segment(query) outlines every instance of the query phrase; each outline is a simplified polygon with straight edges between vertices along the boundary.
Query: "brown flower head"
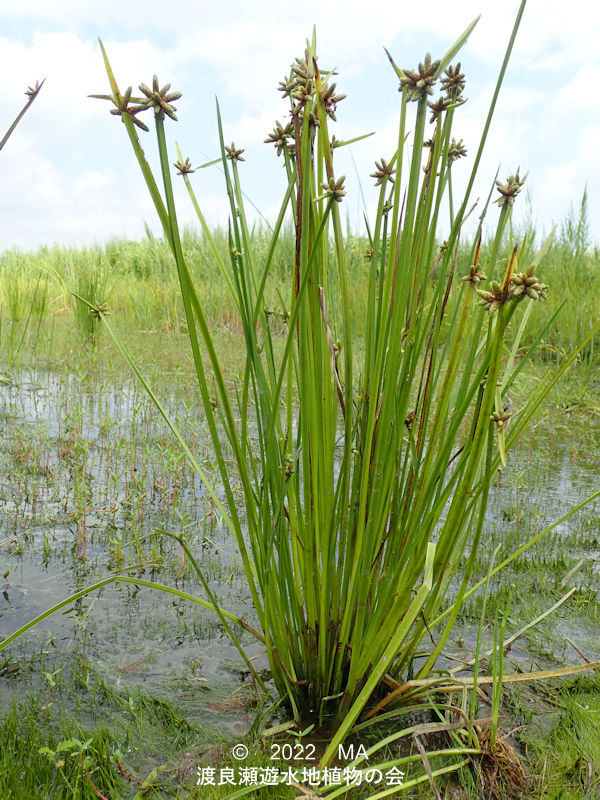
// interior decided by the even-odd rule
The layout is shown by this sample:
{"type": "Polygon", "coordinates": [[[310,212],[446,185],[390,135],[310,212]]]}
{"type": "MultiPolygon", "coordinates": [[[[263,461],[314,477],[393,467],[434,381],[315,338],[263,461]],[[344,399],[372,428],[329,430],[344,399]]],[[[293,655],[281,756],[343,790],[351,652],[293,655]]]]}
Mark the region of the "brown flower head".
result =
{"type": "Polygon", "coordinates": [[[428,52],[425,57],[424,62],[419,64],[418,71],[404,70],[403,75],[400,81],[399,91],[407,90],[407,99],[410,101],[418,101],[433,93],[433,86],[435,83],[437,70],[440,64],[439,60],[432,62],[431,56],[428,52]]]}
{"type": "Polygon", "coordinates": [[[92,308],[88,308],[88,313],[92,316],[99,320],[104,316],[109,316],[110,312],[106,303],[101,304],[97,303],[92,308]]]}
{"type": "Polygon", "coordinates": [[[490,291],[478,290],[476,291],[481,298],[480,304],[486,307],[487,311],[490,313],[495,313],[505,300],[502,287],[498,282],[493,281],[490,286],[490,291]]]}
{"type": "Polygon", "coordinates": [[[332,197],[337,203],[341,202],[346,193],[343,187],[344,186],[345,176],[343,176],[336,181],[334,177],[330,178],[327,184],[322,185],[326,197],[332,197]]]}
{"type": "Polygon", "coordinates": [[[499,411],[493,412],[490,416],[490,420],[497,424],[498,429],[502,429],[511,416],[508,406],[506,406],[499,411]]]}
{"type": "Polygon", "coordinates": [[[477,286],[481,281],[486,280],[487,276],[481,271],[478,265],[472,265],[470,268],[469,273],[461,278],[462,281],[470,282],[473,286],[477,286]]]}
{"type": "Polygon", "coordinates": [[[521,189],[521,188],[525,181],[528,173],[526,173],[521,179],[517,171],[516,175],[510,176],[505,184],[500,184],[502,183],[496,180],[496,186],[501,195],[495,202],[500,206],[508,205],[510,206],[514,205],[515,200],[521,189]]]}
{"type": "Polygon", "coordinates": [[[132,87],[128,87],[123,96],[119,94],[104,95],[94,94],[89,96],[96,99],[102,99],[107,100],[112,103],[115,107],[109,110],[112,115],[120,116],[123,120],[123,115],[127,114],[135,125],[146,132],[149,131],[148,126],[140,120],[136,118],[136,115],[146,110],[148,106],[143,98],[132,98],[132,87]]]}
{"type": "Polygon", "coordinates": [[[278,157],[280,156],[284,149],[288,138],[293,138],[293,129],[291,123],[284,127],[277,120],[272,133],[268,135],[267,139],[264,140],[265,143],[271,143],[275,145],[278,157]]]}
{"type": "Polygon", "coordinates": [[[309,81],[309,75],[308,64],[306,58],[296,58],[295,63],[291,65],[291,71],[293,75],[293,79],[297,84],[301,83],[305,83],[309,81]]]}
{"type": "Polygon", "coordinates": [[[430,120],[430,123],[434,123],[438,119],[439,115],[443,113],[446,109],[448,103],[446,98],[440,96],[435,102],[429,102],[428,106],[432,113],[430,120]]]}
{"type": "Polygon", "coordinates": [[[175,166],[177,170],[179,175],[183,176],[189,174],[194,173],[195,169],[192,168],[191,163],[189,158],[186,158],[184,163],[181,159],[174,163],[173,166],[175,166]]]}
{"type": "Polygon", "coordinates": [[[180,92],[169,92],[171,85],[167,84],[160,89],[157,75],[153,76],[152,89],[148,88],[144,83],[140,84],[139,88],[146,98],[144,102],[145,106],[154,108],[155,115],[163,119],[165,115],[169,116],[173,120],[178,121],[175,113],[176,107],[171,104],[182,96],[180,92]]]}
{"type": "Polygon", "coordinates": [[[542,300],[546,299],[548,287],[546,284],[540,282],[534,273],[535,267],[532,266],[524,273],[515,274],[512,278],[510,293],[512,297],[519,300],[527,296],[534,300],[542,300]]]}
{"type": "Polygon", "coordinates": [[[311,77],[306,59],[295,58],[295,63],[291,65],[291,72],[290,77],[281,82],[278,89],[286,96],[294,100],[297,106],[303,107],[312,95],[313,89],[313,82],[311,77]]]}
{"type": "Polygon", "coordinates": [[[278,90],[282,92],[284,97],[291,97],[293,90],[294,92],[295,85],[294,81],[286,77],[284,80],[279,83],[278,90]]]}
{"type": "Polygon", "coordinates": [[[461,64],[459,61],[455,67],[450,66],[445,72],[445,77],[442,78],[441,83],[443,89],[447,94],[450,99],[455,100],[459,97],[464,90],[465,86],[465,76],[460,72],[461,64]]]}
{"type": "Polygon", "coordinates": [[[230,147],[225,146],[226,158],[234,162],[245,161],[245,159],[241,155],[244,151],[244,149],[236,149],[233,141],[230,147]]]}
{"type": "Polygon", "coordinates": [[[486,280],[487,276],[480,270],[479,265],[480,253],[482,238],[482,233],[480,229],[476,245],[473,265],[470,268],[469,275],[463,276],[461,280],[468,282],[474,287],[476,288],[480,281],[486,280]]]}
{"type": "Polygon", "coordinates": [[[393,176],[395,169],[382,158],[380,162],[375,161],[376,168],[376,172],[371,174],[370,176],[376,179],[375,185],[377,186],[382,184],[386,178],[393,183],[393,176]]]}
{"type": "Polygon", "coordinates": [[[28,98],[32,100],[36,97],[45,81],[45,77],[40,83],[37,79],[33,88],[30,85],[25,93],[28,98]]]}
{"type": "Polygon", "coordinates": [[[345,94],[335,94],[336,83],[334,83],[325,89],[323,96],[323,101],[325,106],[325,110],[328,116],[334,121],[336,121],[336,116],[337,104],[347,97],[345,94]]]}
{"type": "Polygon", "coordinates": [[[312,97],[313,90],[312,81],[308,80],[307,82],[297,86],[293,92],[292,96],[298,106],[303,107],[312,97]]]}
{"type": "Polygon", "coordinates": [[[457,141],[453,138],[450,143],[448,151],[447,160],[449,165],[460,158],[467,156],[467,151],[463,144],[463,140],[461,139],[457,141]]]}

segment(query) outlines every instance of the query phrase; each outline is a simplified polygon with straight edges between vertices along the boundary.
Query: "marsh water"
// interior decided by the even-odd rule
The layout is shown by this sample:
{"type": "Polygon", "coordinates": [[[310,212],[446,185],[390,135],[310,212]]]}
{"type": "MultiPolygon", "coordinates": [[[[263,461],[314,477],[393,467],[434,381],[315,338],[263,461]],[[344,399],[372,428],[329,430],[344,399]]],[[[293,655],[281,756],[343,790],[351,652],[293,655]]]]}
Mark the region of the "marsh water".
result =
{"type": "MultiPolygon", "coordinates": [[[[98,374],[21,371],[0,382],[0,637],[5,637],[37,615],[82,588],[119,571],[202,596],[204,592],[179,545],[164,532],[183,534],[222,606],[252,621],[253,611],[240,564],[226,530],[198,477],[190,469],[166,424],[140,388],[129,377],[104,379],[98,374]]],[[[170,595],[129,584],[112,584],[48,617],[0,654],[0,707],[5,707],[13,696],[45,685],[41,676],[75,662],[117,689],[133,690],[184,702],[189,716],[206,724],[234,730],[242,723],[236,715],[215,719],[215,710],[244,680],[245,666],[213,613],[170,595]]],[[[480,561],[484,570],[495,541],[502,541],[506,554],[600,488],[600,426],[560,411],[551,425],[541,422],[530,430],[527,441],[509,455],[508,467],[494,481],[480,561]]],[[[544,562],[551,563],[558,585],[566,575],[570,584],[596,592],[600,583],[600,504],[596,501],[558,527],[527,554],[526,563],[533,572],[544,562]]],[[[220,491],[202,415],[186,383],[163,375],[159,389],[160,398],[220,491]]],[[[600,657],[600,649],[593,625],[558,615],[545,635],[544,651],[572,664],[580,657],[564,644],[567,633],[590,658],[600,657]]],[[[261,648],[246,635],[241,639],[261,666],[261,648]]]]}

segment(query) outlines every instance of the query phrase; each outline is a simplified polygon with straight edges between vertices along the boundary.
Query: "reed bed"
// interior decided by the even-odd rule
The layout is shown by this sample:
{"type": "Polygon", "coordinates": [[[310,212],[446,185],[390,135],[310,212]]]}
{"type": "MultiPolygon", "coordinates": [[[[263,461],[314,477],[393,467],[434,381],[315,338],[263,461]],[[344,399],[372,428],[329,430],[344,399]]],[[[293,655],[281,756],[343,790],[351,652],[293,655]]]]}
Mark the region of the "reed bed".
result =
{"type": "MultiPolygon", "coordinates": [[[[77,331],[85,341],[88,321],[78,310],[70,292],[94,299],[78,281],[78,274],[95,275],[103,288],[98,300],[107,303],[126,343],[136,338],[140,330],[160,332],[165,338],[179,335],[185,326],[184,311],[174,262],[167,239],[154,237],[149,229],[144,240],[113,239],[101,246],[78,248],[59,246],[41,248],[34,252],[6,251],[0,256],[0,306],[1,334],[9,361],[23,338],[19,356],[20,363],[39,362],[39,336],[48,341],[56,325],[77,331]]],[[[533,343],[540,328],[549,323],[542,346],[531,356],[535,362],[561,364],[600,313],[600,252],[587,235],[587,195],[583,195],[581,204],[556,227],[547,248],[541,250],[549,232],[542,236],[532,223],[507,227],[498,250],[498,263],[507,262],[516,243],[526,244],[529,260],[536,259],[547,283],[562,290],[549,293],[546,302],[535,307],[524,328],[520,344],[522,353],[533,343]],[[562,302],[566,309],[558,318],[554,316],[562,302]]],[[[182,232],[183,252],[211,328],[241,333],[241,321],[235,302],[221,278],[216,260],[203,232],[188,228],[182,232]]],[[[364,298],[368,291],[370,242],[367,236],[344,232],[351,320],[357,341],[364,340],[366,320],[364,298]]],[[[287,291],[289,266],[294,250],[293,224],[286,221],[280,234],[278,247],[265,289],[266,304],[275,311],[274,322],[281,318],[284,310],[278,295],[287,291]]],[[[267,251],[270,235],[267,226],[256,224],[248,231],[253,251],[260,262],[267,251]]],[[[461,274],[468,270],[474,245],[473,237],[463,235],[459,244],[456,271],[461,274]]],[[[226,230],[211,229],[210,233],[223,262],[229,259],[226,230]]],[[[591,366],[597,359],[599,341],[596,335],[582,353],[580,361],[591,366]]],[[[482,261],[486,263],[493,242],[485,235],[481,245],[482,261]]],[[[459,301],[455,286],[448,297],[449,310],[459,301]]],[[[513,341],[513,330],[506,331],[509,347],[513,341]]],[[[61,350],[61,340],[55,339],[52,345],[61,350]]],[[[424,290],[430,295],[434,283],[429,283],[424,290]]],[[[285,330],[272,332],[277,340],[285,330]]]]}

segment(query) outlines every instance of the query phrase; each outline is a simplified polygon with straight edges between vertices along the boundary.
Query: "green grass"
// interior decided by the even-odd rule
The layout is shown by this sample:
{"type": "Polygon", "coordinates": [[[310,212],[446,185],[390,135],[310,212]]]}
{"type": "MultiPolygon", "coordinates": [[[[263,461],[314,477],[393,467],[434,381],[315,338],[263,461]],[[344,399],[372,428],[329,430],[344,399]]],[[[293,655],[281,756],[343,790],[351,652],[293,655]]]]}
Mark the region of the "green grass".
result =
{"type": "MultiPolygon", "coordinates": [[[[45,697],[33,694],[12,704],[3,714],[3,745],[0,751],[0,783],[5,800],[23,800],[34,797],[55,798],[98,798],[97,790],[111,798],[134,798],[142,790],[144,797],[202,797],[207,796],[195,787],[197,766],[217,760],[229,764],[229,744],[223,736],[188,720],[184,704],[176,706],[165,700],[143,694],[117,690],[92,672],[80,673],[72,666],[68,677],[60,679],[50,695],[49,705],[45,697]],[[65,704],[76,710],[69,713],[61,710],[65,704]],[[84,724],[76,720],[85,717],[84,724]]],[[[220,791],[217,797],[224,797],[226,791],[220,791]]]]}
{"type": "MultiPolygon", "coordinates": [[[[82,676],[73,672],[56,687],[49,712],[42,697],[28,696],[3,713],[3,746],[0,752],[0,778],[6,800],[27,800],[31,797],[73,798],[71,787],[77,786],[80,798],[98,798],[95,787],[111,799],[140,797],[226,799],[235,789],[231,786],[197,786],[198,769],[215,770],[216,782],[222,770],[234,770],[238,782],[242,765],[231,756],[232,745],[245,742],[250,752],[244,763],[259,770],[285,766],[271,758],[277,751],[270,740],[259,740],[252,734],[234,740],[199,726],[187,719],[185,707],[137,693],[118,692],[93,675],[82,676]],[[72,705],[74,695],[79,710],[68,715],[58,710],[64,702],[72,705]],[[76,721],[84,713],[85,723],[76,721]],[[146,790],[137,794],[142,783],[146,790]],[[81,771],[82,757],[87,761],[81,771]]],[[[550,688],[547,684],[526,688],[507,687],[503,693],[502,721],[505,729],[516,729],[510,742],[520,756],[530,796],[544,800],[584,800],[595,796],[600,778],[600,754],[598,750],[599,681],[596,676],[572,679],[550,688]]],[[[477,800],[488,796],[472,769],[467,769],[438,783],[442,796],[477,800]]],[[[287,786],[261,788],[259,797],[284,800],[297,796],[297,790],[287,786]]],[[[409,800],[431,798],[430,788],[424,784],[405,794],[409,800]]],[[[425,740],[430,754],[444,741],[439,737],[425,740]]],[[[349,795],[355,800],[369,796],[364,787],[349,795]]],[[[432,756],[432,763],[439,767],[445,759],[432,756]]],[[[295,739],[279,739],[275,742],[295,744],[295,739]]],[[[501,797],[512,796],[500,785],[501,797]]],[[[302,761],[291,764],[302,769],[302,761]]],[[[361,741],[368,747],[368,738],[361,741]]]]}
{"type": "Polygon", "coordinates": [[[555,710],[551,717],[553,723],[549,730],[539,730],[528,738],[527,746],[531,754],[532,768],[539,777],[540,792],[539,797],[545,800],[577,800],[597,796],[600,786],[600,681],[597,675],[590,678],[579,678],[562,685],[553,700],[555,710]]]}
{"type": "MultiPolygon", "coordinates": [[[[112,240],[104,245],[78,249],[56,246],[29,253],[13,251],[0,255],[0,332],[5,352],[15,351],[25,333],[24,349],[19,356],[22,364],[40,355],[35,346],[36,340],[49,341],[57,326],[69,326],[69,339],[90,320],[89,313],[79,329],[74,301],[68,296],[71,290],[106,304],[128,343],[140,331],[155,333],[166,350],[170,339],[185,331],[184,311],[172,256],[166,240],[148,236],[143,241],[112,240]],[[88,293],[74,279],[75,264],[84,275],[99,269],[111,277],[102,280],[104,290],[88,293]],[[36,291],[40,278],[50,271],[53,276],[36,291]],[[24,323],[32,307],[33,322],[26,328],[24,323]]],[[[521,345],[522,351],[566,300],[562,313],[550,326],[534,358],[542,363],[561,363],[600,313],[600,249],[586,238],[582,247],[580,231],[585,229],[588,208],[583,202],[576,215],[571,214],[559,225],[540,263],[540,271],[551,288],[545,303],[538,305],[527,323],[521,345]]],[[[208,320],[213,328],[240,332],[241,322],[236,306],[219,274],[214,255],[203,233],[189,229],[182,236],[185,258],[208,320]]],[[[350,311],[353,328],[359,338],[364,335],[366,319],[364,299],[368,284],[368,238],[345,233],[344,247],[347,254],[350,311]]],[[[265,293],[265,305],[275,311],[274,322],[284,310],[279,295],[286,290],[294,249],[294,232],[289,225],[283,231],[265,293]]],[[[499,260],[507,259],[515,244],[527,235],[528,258],[535,259],[543,240],[530,223],[518,231],[507,231],[500,246],[499,260]]],[[[263,225],[250,230],[251,247],[261,261],[268,247],[269,230],[263,225]]],[[[467,273],[473,242],[461,240],[456,272],[467,273]]],[[[211,233],[223,261],[229,257],[225,232],[215,229],[211,233]]],[[[599,351],[597,335],[580,355],[583,363],[595,363],[599,351]]],[[[492,243],[483,241],[482,258],[485,264],[492,243]]],[[[60,339],[52,344],[61,352],[68,345],[60,339]]],[[[450,304],[456,303],[456,290],[450,295],[450,304]]]]}

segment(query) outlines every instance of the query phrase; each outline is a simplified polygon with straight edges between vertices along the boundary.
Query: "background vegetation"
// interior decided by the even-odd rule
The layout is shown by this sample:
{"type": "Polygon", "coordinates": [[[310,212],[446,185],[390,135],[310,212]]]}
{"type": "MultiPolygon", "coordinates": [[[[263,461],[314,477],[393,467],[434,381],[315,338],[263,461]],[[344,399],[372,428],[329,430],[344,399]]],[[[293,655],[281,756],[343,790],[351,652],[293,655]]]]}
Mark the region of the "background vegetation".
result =
{"type": "MultiPolygon", "coordinates": [[[[73,299],[72,292],[106,305],[123,335],[134,340],[139,331],[160,333],[163,338],[185,333],[185,318],[174,261],[168,244],[148,231],[143,241],[113,240],[90,248],[42,247],[35,252],[5,251],[0,257],[0,341],[6,362],[18,357],[19,363],[29,363],[33,355],[38,365],[60,358],[73,343],[65,341],[64,330],[75,331],[90,343],[96,338],[97,325],[87,309],[73,299]]],[[[578,207],[556,226],[552,241],[542,259],[538,271],[552,288],[545,302],[536,305],[520,345],[524,351],[534,340],[538,332],[564,302],[566,308],[548,329],[536,359],[558,363],[571,351],[600,313],[600,248],[589,240],[587,217],[587,192],[578,207]]],[[[212,250],[201,231],[186,229],[182,235],[185,257],[211,328],[241,333],[241,322],[229,291],[222,278],[212,250]]],[[[353,329],[359,339],[365,331],[365,298],[369,275],[367,238],[354,235],[347,225],[345,235],[353,329]]],[[[281,314],[280,292],[286,293],[293,265],[295,243],[291,222],[281,234],[265,292],[265,306],[281,314]]],[[[525,242],[523,258],[530,262],[548,234],[540,234],[531,222],[506,232],[499,257],[505,264],[515,244],[525,242]]],[[[252,246],[259,264],[264,260],[269,244],[269,229],[258,223],[251,231],[252,246]]],[[[465,240],[460,247],[457,274],[467,273],[473,243],[465,240]]],[[[227,233],[221,229],[210,232],[224,261],[229,259],[227,233]]],[[[599,351],[599,335],[583,351],[581,361],[594,361],[599,351]]],[[[483,242],[481,259],[485,264],[491,242],[483,242]]],[[[457,288],[449,302],[456,299],[457,288]]]]}

